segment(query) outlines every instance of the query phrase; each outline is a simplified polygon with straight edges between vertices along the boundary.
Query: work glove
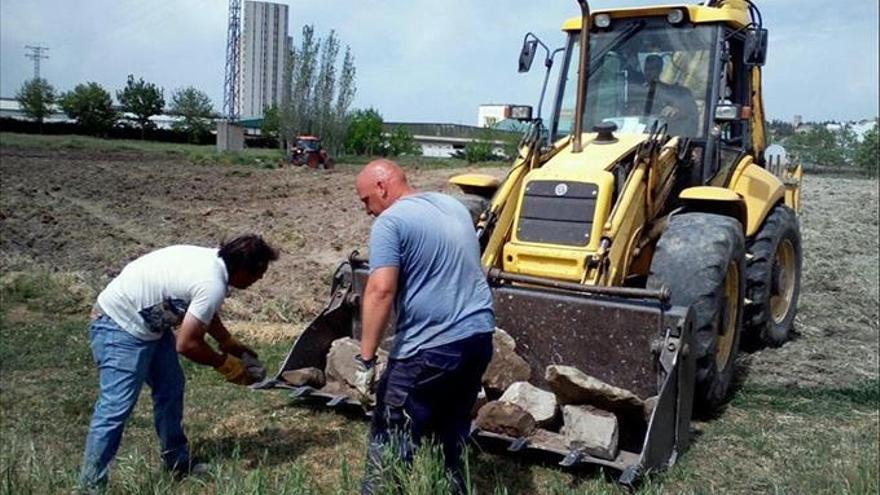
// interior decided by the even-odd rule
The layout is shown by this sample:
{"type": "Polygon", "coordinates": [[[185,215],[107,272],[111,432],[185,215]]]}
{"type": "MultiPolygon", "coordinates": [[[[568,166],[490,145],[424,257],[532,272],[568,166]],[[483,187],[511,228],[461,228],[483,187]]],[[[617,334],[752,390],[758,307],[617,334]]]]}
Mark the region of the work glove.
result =
{"type": "Polygon", "coordinates": [[[255,359],[259,355],[251,348],[243,344],[230,334],[228,338],[218,343],[221,351],[239,358],[242,358],[245,353],[251,354],[255,359]]]}
{"type": "Polygon", "coordinates": [[[266,377],[267,374],[265,366],[257,358],[257,357],[249,352],[245,352],[242,356],[242,360],[249,376],[259,381],[263,381],[266,377]]]}
{"type": "Polygon", "coordinates": [[[226,354],[223,364],[214,369],[222,375],[227,381],[239,385],[249,385],[260,380],[249,374],[244,361],[230,354],[226,354]]]}
{"type": "Polygon", "coordinates": [[[362,401],[369,401],[374,391],[376,370],[377,358],[375,355],[371,360],[364,360],[359,354],[354,357],[356,368],[354,378],[354,386],[361,396],[362,401]]]}

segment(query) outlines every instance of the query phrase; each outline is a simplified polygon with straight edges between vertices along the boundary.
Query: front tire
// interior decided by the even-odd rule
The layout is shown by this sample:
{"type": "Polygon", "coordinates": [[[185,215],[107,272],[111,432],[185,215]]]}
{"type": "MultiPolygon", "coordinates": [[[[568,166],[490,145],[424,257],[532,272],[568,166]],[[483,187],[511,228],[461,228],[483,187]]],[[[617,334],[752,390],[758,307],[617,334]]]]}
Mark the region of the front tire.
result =
{"type": "Polygon", "coordinates": [[[745,309],[744,326],[744,337],[750,349],[758,348],[762,345],[777,347],[789,340],[793,326],[800,288],[802,262],[801,239],[797,217],[792,209],[784,205],[778,205],[771,211],[760,230],[748,244],[749,259],[746,267],[748,304],[745,309]]]}
{"type": "Polygon", "coordinates": [[[652,261],[647,287],[657,289],[664,285],[671,290],[671,304],[691,307],[694,311],[694,340],[696,355],[696,379],[694,397],[695,414],[706,416],[715,412],[727,399],[733,380],[741,330],[745,289],[744,240],[741,224],[735,219],[720,215],[705,213],[684,213],[671,216],[668,226],[658,242],[652,261]]]}

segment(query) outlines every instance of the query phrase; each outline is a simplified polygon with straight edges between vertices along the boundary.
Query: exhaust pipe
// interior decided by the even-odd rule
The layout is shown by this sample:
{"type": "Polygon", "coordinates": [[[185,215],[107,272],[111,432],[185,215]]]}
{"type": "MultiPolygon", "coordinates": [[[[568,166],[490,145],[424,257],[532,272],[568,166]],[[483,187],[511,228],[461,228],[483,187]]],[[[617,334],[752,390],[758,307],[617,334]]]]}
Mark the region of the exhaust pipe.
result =
{"type": "Polygon", "coordinates": [[[587,0],[577,0],[582,13],[582,24],[580,36],[580,61],[578,79],[575,115],[574,132],[572,148],[572,153],[580,153],[583,149],[582,144],[583,122],[588,84],[590,54],[589,39],[589,31],[591,27],[591,18],[589,5],[587,0]]]}

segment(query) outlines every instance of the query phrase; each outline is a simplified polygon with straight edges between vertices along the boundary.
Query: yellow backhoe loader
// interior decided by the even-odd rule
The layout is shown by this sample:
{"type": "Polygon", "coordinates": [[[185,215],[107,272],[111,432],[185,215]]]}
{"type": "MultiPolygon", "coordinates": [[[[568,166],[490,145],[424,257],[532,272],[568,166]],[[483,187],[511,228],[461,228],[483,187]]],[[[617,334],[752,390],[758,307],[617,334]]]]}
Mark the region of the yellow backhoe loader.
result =
{"type": "MultiPolygon", "coordinates": [[[[782,345],[791,333],[800,284],[801,252],[799,225],[801,166],[765,161],[765,127],[760,75],[766,58],[767,36],[757,7],[749,0],[708,0],[699,4],[614,9],[591,12],[586,0],[578,0],[580,16],[564,21],[565,47],[552,52],[532,34],[526,36],[520,57],[520,72],[527,72],[542,46],[545,52],[545,89],[557,54],[559,78],[546,127],[539,114],[504,180],[472,174],[452,178],[464,192],[484,197],[489,205],[476,224],[484,266],[494,294],[498,324],[516,340],[517,350],[532,368],[531,383],[545,386],[545,369],[552,364],[570,365],[602,381],[656,401],[645,425],[620,433],[621,450],[615,459],[596,458],[576,448],[555,449],[477,429],[473,438],[516,451],[535,451],[558,456],[562,465],[596,464],[619,470],[622,483],[633,483],[644,473],[670,466],[689,446],[691,413],[709,415],[729,397],[739,345],[782,345]]],[[[282,372],[305,367],[324,368],[329,343],[343,336],[359,337],[359,302],[368,271],[366,260],[353,256],[336,270],[329,306],[296,340],[278,374],[262,386],[294,388],[294,395],[321,400],[334,407],[353,401],[309,387],[285,385],[282,372]]]]}

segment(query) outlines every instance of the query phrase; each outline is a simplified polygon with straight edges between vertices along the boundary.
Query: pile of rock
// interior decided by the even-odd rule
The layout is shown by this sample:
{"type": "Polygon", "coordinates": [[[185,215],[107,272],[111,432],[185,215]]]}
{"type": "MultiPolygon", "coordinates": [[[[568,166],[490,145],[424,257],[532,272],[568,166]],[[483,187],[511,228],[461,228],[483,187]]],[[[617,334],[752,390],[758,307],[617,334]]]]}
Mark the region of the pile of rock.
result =
{"type": "MultiPolygon", "coordinates": [[[[618,443],[621,418],[650,417],[655,400],[643,400],[629,391],[612,386],[569,366],[551,365],[544,370],[544,379],[551,390],[544,390],[528,383],[533,371],[525,360],[516,353],[516,344],[513,338],[503,330],[497,329],[494,335],[494,355],[482,380],[483,386],[473,412],[479,429],[519,438],[526,438],[535,446],[557,451],[580,449],[591,455],[607,459],[615,459],[619,451],[618,443]]],[[[329,393],[345,395],[357,400],[362,399],[354,387],[355,362],[354,357],[359,351],[359,342],[349,337],[334,341],[328,354],[325,370],[307,368],[285,372],[282,377],[293,385],[308,385],[329,393]]],[[[382,373],[387,362],[387,352],[379,350],[378,377],[382,373]]]]}
{"type": "Polygon", "coordinates": [[[574,367],[555,365],[547,366],[543,378],[551,390],[543,390],[527,382],[532,371],[524,360],[516,354],[514,340],[502,330],[497,330],[495,342],[495,354],[483,382],[490,395],[500,392],[500,397],[480,408],[476,416],[476,425],[484,430],[520,438],[526,438],[535,446],[556,451],[579,449],[591,455],[607,459],[615,459],[619,453],[620,419],[638,417],[647,421],[653,411],[655,399],[643,400],[628,390],[620,389],[588,375],[574,367]]]}
{"type": "Polygon", "coordinates": [[[572,367],[553,365],[547,367],[544,378],[552,391],[543,390],[525,382],[515,382],[508,387],[498,400],[490,402],[478,412],[476,423],[481,429],[510,436],[527,438],[534,445],[556,451],[579,449],[590,455],[607,459],[617,458],[619,448],[620,417],[642,416],[646,406],[644,401],[629,391],[611,386],[572,367]]]}

